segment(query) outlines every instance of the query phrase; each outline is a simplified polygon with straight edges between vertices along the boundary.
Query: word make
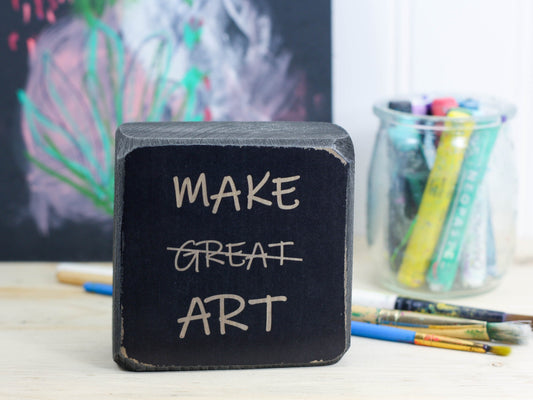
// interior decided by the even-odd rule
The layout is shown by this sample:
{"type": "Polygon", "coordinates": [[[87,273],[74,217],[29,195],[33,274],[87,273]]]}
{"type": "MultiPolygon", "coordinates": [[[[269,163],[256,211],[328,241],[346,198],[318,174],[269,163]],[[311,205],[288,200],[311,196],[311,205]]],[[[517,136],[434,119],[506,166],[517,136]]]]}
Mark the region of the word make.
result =
{"type": "MultiPolygon", "coordinates": [[[[191,204],[195,202],[201,192],[202,203],[206,207],[210,207],[209,199],[214,201],[212,209],[213,214],[217,214],[222,199],[232,199],[235,210],[240,211],[241,207],[239,198],[243,191],[237,189],[234,179],[230,176],[224,176],[217,193],[208,196],[206,173],[201,173],[193,188],[192,182],[190,177],[185,178],[180,182],[179,176],[174,176],[173,179],[176,201],[176,207],[180,209],[183,205],[185,194],[187,194],[188,199],[191,204]]],[[[283,196],[292,193],[297,189],[293,186],[287,187],[285,184],[299,180],[301,176],[298,175],[294,176],[273,178],[272,182],[275,186],[275,190],[269,193],[276,201],[276,206],[282,210],[291,210],[297,208],[299,204],[299,200],[295,199],[289,204],[284,202],[283,196]]],[[[270,178],[270,173],[268,170],[258,184],[254,184],[254,180],[251,175],[247,175],[247,210],[252,209],[254,202],[269,206],[273,205],[272,201],[258,195],[270,178]]]]}

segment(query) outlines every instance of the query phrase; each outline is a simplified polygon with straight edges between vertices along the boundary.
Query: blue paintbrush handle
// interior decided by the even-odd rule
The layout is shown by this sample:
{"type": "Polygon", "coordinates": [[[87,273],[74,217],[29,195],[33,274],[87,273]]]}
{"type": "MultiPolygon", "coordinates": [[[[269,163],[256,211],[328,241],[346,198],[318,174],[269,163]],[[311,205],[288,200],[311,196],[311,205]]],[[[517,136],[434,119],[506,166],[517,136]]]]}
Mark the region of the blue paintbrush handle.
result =
{"type": "Polygon", "coordinates": [[[355,321],[351,321],[351,334],[357,336],[390,341],[397,342],[414,343],[416,332],[403,329],[355,321]]]}
{"type": "Polygon", "coordinates": [[[112,285],[108,284],[90,282],[86,282],[83,286],[86,291],[89,292],[106,295],[112,295],[112,285]]]}

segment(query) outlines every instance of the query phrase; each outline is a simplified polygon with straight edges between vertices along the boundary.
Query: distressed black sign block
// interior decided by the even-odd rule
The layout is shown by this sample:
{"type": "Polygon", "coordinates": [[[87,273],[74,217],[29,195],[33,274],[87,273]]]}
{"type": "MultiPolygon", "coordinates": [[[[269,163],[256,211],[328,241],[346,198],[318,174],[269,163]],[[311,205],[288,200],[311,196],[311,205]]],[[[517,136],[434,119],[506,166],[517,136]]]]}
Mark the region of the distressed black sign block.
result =
{"type": "Polygon", "coordinates": [[[350,331],[354,157],[351,140],[344,130],[329,123],[139,123],[122,125],[117,132],[114,255],[113,358],[122,367],[137,371],[320,365],[336,362],[349,349],[350,331]]]}

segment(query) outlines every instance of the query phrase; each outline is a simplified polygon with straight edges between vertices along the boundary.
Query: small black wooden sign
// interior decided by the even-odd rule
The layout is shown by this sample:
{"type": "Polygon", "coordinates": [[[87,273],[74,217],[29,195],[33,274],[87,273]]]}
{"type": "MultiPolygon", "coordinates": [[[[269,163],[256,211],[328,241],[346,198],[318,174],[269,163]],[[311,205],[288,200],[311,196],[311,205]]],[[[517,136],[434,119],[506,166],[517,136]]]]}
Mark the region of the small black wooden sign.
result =
{"type": "Polygon", "coordinates": [[[344,130],[329,123],[136,123],[119,126],[116,139],[116,188],[115,199],[113,349],[115,361],[124,368],[134,370],[163,370],[318,365],[336,362],[349,347],[352,245],[354,156],[351,140],[344,130]]]}

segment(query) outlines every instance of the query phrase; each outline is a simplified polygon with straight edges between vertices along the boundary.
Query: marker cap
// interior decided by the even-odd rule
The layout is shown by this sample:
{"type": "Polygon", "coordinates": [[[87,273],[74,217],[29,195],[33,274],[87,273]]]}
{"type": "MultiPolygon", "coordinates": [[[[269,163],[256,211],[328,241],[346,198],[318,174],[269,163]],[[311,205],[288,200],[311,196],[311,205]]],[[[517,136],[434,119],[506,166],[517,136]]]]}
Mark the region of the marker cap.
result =
{"type": "Polygon", "coordinates": [[[450,97],[446,97],[444,98],[440,98],[434,99],[431,105],[431,114],[435,116],[446,116],[449,110],[453,108],[458,108],[458,103],[454,98],[450,97]]]}
{"type": "Polygon", "coordinates": [[[459,107],[471,110],[478,110],[480,106],[479,101],[475,99],[471,98],[467,98],[465,99],[460,101],[459,103],[459,107]]]}
{"type": "Polygon", "coordinates": [[[393,110],[402,112],[411,113],[412,111],[412,105],[410,101],[406,100],[393,100],[388,103],[389,108],[393,110]]]}

